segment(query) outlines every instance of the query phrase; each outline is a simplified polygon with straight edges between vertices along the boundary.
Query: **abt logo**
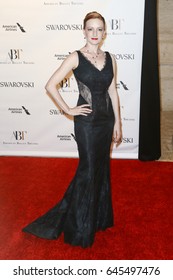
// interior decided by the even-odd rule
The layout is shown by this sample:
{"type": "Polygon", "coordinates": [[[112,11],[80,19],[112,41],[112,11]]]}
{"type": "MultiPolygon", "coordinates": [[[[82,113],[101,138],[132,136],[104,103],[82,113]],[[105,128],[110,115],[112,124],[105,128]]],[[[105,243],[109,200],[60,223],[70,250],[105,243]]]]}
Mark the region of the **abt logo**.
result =
{"type": "Polygon", "coordinates": [[[20,60],[21,56],[21,55],[23,51],[22,49],[10,49],[9,53],[8,53],[10,60],[20,60]]]}
{"type": "Polygon", "coordinates": [[[122,30],[124,22],[124,19],[112,19],[111,18],[110,23],[111,30],[115,30],[113,31],[118,30],[122,30]]]}
{"type": "Polygon", "coordinates": [[[63,88],[70,88],[70,78],[66,78],[62,80],[59,84],[60,87],[63,88]]]}
{"type": "Polygon", "coordinates": [[[25,140],[27,132],[28,131],[13,131],[13,136],[14,136],[16,140],[20,141],[21,139],[21,141],[25,140]]]}

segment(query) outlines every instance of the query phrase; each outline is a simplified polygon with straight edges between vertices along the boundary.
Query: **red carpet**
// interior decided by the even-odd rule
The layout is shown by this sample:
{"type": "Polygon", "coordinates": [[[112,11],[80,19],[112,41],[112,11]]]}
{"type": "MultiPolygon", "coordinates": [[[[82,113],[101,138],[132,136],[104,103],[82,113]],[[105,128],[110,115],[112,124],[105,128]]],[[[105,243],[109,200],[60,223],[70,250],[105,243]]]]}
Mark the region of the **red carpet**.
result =
{"type": "Polygon", "coordinates": [[[78,160],[73,159],[12,157],[0,157],[0,164],[0,259],[27,259],[69,259],[73,260],[78,259],[92,259],[96,260],[111,259],[131,260],[152,259],[173,259],[173,163],[169,162],[141,162],[137,160],[111,160],[111,169],[112,191],[115,219],[115,227],[109,229],[105,232],[100,232],[96,234],[95,242],[92,248],[83,249],[79,247],[73,247],[63,243],[63,235],[58,239],[53,241],[40,239],[31,235],[21,232],[21,229],[28,223],[46,211],[59,201],[67,187],[75,172],[78,160]]]}

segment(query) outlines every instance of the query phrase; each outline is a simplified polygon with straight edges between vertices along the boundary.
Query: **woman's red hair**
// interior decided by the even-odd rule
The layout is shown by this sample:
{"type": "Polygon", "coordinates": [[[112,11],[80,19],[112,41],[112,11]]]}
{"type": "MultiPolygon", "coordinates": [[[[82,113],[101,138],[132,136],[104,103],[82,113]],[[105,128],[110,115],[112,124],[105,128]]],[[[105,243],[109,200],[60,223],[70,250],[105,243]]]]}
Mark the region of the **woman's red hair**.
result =
{"type": "Polygon", "coordinates": [[[104,17],[99,13],[95,11],[92,12],[90,12],[87,14],[86,15],[83,22],[83,28],[84,30],[86,26],[86,22],[91,19],[99,19],[103,22],[104,26],[104,30],[106,25],[104,17]]]}

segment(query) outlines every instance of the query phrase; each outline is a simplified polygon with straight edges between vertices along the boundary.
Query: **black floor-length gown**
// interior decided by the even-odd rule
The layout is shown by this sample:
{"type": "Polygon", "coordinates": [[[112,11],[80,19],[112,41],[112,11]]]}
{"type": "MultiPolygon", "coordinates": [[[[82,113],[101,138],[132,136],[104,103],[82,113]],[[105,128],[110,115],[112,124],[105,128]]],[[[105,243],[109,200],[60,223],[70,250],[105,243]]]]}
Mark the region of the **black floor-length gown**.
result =
{"type": "Polygon", "coordinates": [[[88,103],[92,108],[92,112],[86,116],[74,116],[74,123],[75,135],[78,147],[79,157],[79,164],[75,175],[61,201],[46,213],[25,227],[22,231],[28,232],[42,238],[51,239],[55,239],[59,237],[61,233],[64,233],[64,242],[73,245],[78,245],[84,247],[88,247],[93,244],[95,233],[99,230],[104,230],[109,227],[113,226],[113,214],[111,196],[109,163],[110,157],[110,149],[112,138],[114,123],[115,120],[111,100],[108,93],[108,89],[113,79],[113,73],[112,60],[109,53],[105,51],[105,63],[101,70],[97,69],[85,56],[81,51],[77,51],[79,59],[79,64],[77,68],[73,70],[79,89],[79,94],[78,105],[84,104],[88,103]]]}

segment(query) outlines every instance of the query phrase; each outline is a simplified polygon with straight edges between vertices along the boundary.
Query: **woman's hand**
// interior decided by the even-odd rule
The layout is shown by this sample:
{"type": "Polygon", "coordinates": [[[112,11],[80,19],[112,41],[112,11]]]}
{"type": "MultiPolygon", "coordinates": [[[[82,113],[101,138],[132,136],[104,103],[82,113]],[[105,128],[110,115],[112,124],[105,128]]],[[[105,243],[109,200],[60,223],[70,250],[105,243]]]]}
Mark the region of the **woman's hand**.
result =
{"type": "Polygon", "coordinates": [[[67,113],[72,116],[74,116],[81,115],[86,116],[92,112],[93,111],[89,108],[87,108],[91,106],[88,104],[82,104],[84,105],[80,105],[73,108],[69,108],[69,109],[67,113]]]}
{"type": "Polygon", "coordinates": [[[121,144],[122,140],[122,133],[121,122],[116,122],[114,126],[113,136],[113,140],[116,144],[116,148],[117,147],[121,144]]]}

